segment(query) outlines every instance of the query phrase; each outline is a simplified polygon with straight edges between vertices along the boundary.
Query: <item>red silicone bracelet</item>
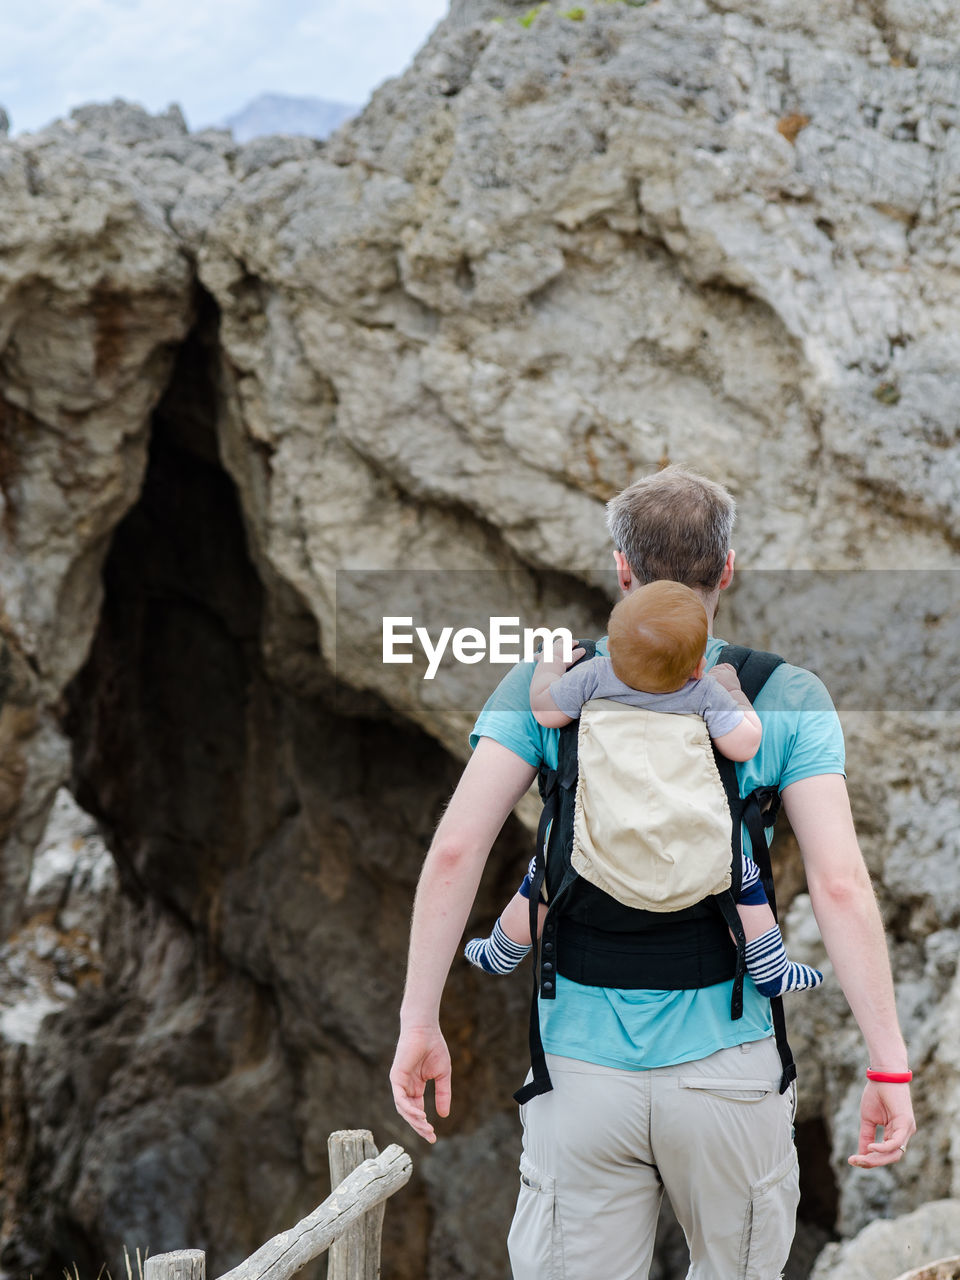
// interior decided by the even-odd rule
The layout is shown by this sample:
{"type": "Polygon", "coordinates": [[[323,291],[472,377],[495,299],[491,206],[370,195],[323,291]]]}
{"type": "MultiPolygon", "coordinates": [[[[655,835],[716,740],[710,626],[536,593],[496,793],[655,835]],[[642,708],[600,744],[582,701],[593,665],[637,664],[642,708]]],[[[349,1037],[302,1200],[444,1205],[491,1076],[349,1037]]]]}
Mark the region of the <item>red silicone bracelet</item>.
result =
{"type": "Polygon", "coordinates": [[[912,1071],[900,1072],[899,1073],[879,1071],[867,1068],[866,1073],[867,1079],[873,1082],[895,1084],[902,1084],[911,1083],[913,1076],[912,1071]]]}

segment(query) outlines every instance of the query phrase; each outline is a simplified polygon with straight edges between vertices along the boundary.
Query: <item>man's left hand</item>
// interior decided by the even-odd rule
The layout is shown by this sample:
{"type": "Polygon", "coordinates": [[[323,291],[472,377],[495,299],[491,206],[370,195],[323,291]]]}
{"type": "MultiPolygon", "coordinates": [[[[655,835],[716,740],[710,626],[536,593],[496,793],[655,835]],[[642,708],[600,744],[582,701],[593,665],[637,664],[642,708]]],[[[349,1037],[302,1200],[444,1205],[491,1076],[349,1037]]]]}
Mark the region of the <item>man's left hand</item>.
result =
{"type": "Polygon", "coordinates": [[[899,1162],[905,1153],[909,1141],[916,1129],[908,1084],[883,1084],[870,1081],[866,1086],[861,1101],[861,1126],[858,1153],[848,1159],[848,1163],[855,1167],[868,1169],[899,1162]],[[883,1126],[884,1136],[882,1141],[876,1141],[876,1128],[883,1126]]]}

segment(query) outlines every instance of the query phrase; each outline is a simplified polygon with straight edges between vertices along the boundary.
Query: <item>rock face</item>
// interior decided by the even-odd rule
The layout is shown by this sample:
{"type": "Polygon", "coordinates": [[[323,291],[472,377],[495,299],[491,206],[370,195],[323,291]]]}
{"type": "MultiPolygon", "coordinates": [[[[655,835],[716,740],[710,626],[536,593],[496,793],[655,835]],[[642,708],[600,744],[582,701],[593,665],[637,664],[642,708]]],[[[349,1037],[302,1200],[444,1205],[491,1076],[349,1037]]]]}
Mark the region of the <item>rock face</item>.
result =
{"type": "MultiPolygon", "coordinates": [[[[221,1272],[323,1197],[326,1133],[359,1126],[412,1147],[386,1097],[409,909],[421,855],[462,760],[475,711],[504,668],[383,663],[380,619],[391,614],[437,630],[505,616],[597,634],[612,596],[602,502],[637,475],[676,459],[725,481],[740,500],[739,562],[754,567],[722,615],[722,631],[818,666],[839,696],[856,817],[888,922],[922,1126],[899,1170],[868,1176],[847,1168],[865,1052],[835,982],[789,1009],[803,1072],[798,1134],[807,1187],[798,1257],[833,1235],[959,1192],[953,1118],[960,1115],[960,893],[951,656],[956,655],[960,284],[960,6],[953,0],[815,0],[802,9],[773,0],[675,0],[530,6],[463,0],[411,66],[327,143],[187,133],[176,111],[153,118],[125,105],[86,108],[35,137],[0,141],[0,632],[3,638],[0,789],[4,928],[14,945],[53,919],[30,891],[31,864],[62,784],[101,822],[119,877],[103,894],[97,982],[62,977],[76,994],[4,1050],[3,1270],[52,1276],[66,1263],[119,1266],[122,1248],[203,1247],[221,1272]]],[[[517,1136],[510,1095],[523,1071],[524,978],[495,983],[457,967],[444,1008],[455,1057],[455,1113],[438,1148],[414,1152],[419,1180],[386,1215],[385,1276],[502,1278],[517,1136]]],[[[498,843],[476,910],[487,923],[522,873],[529,803],[498,843]]],[[[819,944],[788,841],[782,879],[793,949],[815,958],[819,944]]]]}
{"type": "MultiPolygon", "coordinates": [[[[923,1263],[955,1255],[960,1246],[960,1200],[931,1201],[912,1213],[896,1219],[871,1223],[853,1239],[842,1244],[831,1244],[824,1250],[811,1275],[811,1280],[882,1280],[886,1277],[908,1280],[907,1270],[919,1280],[923,1263]]],[[[943,1275],[949,1275],[953,1269],[944,1268],[943,1275]]]]}

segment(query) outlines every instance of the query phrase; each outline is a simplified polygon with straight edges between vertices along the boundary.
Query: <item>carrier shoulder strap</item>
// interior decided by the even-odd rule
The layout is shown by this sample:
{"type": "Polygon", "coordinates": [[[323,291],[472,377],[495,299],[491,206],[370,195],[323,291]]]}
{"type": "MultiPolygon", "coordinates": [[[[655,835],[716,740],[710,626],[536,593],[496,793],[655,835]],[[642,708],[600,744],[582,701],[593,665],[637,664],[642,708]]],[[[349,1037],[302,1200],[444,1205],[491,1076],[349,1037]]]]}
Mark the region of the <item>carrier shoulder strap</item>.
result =
{"type": "MultiPolygon", "coordinates": [[[[752,855],[759,869],[762,883],[775,920],[778,916],[772,868],[765,829],[773,826],[780,806],[779,788],[758,788],[744,798],[740,797],[734,763],[717,755],[717,761],[734,821],[734,832],[739,834],[738,814],[749,835],[752,855]]],[[[752,705],[773,672],[784,660],[778,655],[737,645],[726,645],[716,661],[731,664],[737,671],[741,687],[752,705]]],[[[785,1092],[798,1073],[787,1039],[782,998],[776,997],[771,1000],[771,1010],[777,1046],[782,1066],[780,1093],[785,1092]]]]}
{"type": "MultiPolygon", "coordinates": [[[[576,726],[574,721],[571,733],[561,730],[558,736],[558,761],[556,770],[542,764],[538,779],[543,808],[538,826],[536,842],[534,872],[529,895],[529,921],[532,946],[533,986],[530,1014],[529,1039],[533,1079],[513,1094],[518,1103],[523,1104],[535,1096],[553,1090],[546,1064],[539,1022],[539,996],[542,988],[547,998],[554,997],[556,989],[555,957],[545,955],[541,969],[540,942],[538,935],[538,910],[546,869],[546,848],[552,825],[558,814],[560,782],[569,787],[577,771],[576,726]]],[[[597,645],[595,640],[577,640],[574,647],[584,649],[584,654],[575,664],[592,659],[596,654],[597,645]]]]}

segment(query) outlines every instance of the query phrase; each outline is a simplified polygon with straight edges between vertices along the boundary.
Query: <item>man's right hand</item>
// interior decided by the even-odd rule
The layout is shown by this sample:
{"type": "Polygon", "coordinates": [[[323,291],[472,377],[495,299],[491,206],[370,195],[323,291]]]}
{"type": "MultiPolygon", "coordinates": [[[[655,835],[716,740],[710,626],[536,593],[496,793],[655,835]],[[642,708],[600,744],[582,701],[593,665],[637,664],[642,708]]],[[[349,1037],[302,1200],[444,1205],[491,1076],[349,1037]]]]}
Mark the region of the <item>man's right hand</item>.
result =
{"type": "Polygon", "coordinates": [[[425,1090],[428,1082],[434,1079],[435,1105],[438,1116],[445,1117],[449,1115],[451,1102],[451,1064],[448,1048],[438,1026],[405,1028],[401,1031],[390,1076],[395,1105],[400,1116],[422,1137],[433,1144],[436,1140],[436,1134],[426,1115],[425,1104],[425,1090]]]}
{"type": "Polygon", "coordinates": [[[401,1032],[390,1077],[397,1111],[414,1130],[431,1143],[437,1138],[425,1112],[424,1095],[429,1080],[434,1080],[436,1113],[443,1118],[449,1114],[451,1098],[451,1066],[449,1053],[439,1027],[439,1010],[443,987],[453,956],[458,953],[489,850],[510,811],[536,778],[536,768],[496,740],[481,736],[435,833],[420,876],[411,924],[411,938],[404,998],[401,1007],[401,1032]]]}

